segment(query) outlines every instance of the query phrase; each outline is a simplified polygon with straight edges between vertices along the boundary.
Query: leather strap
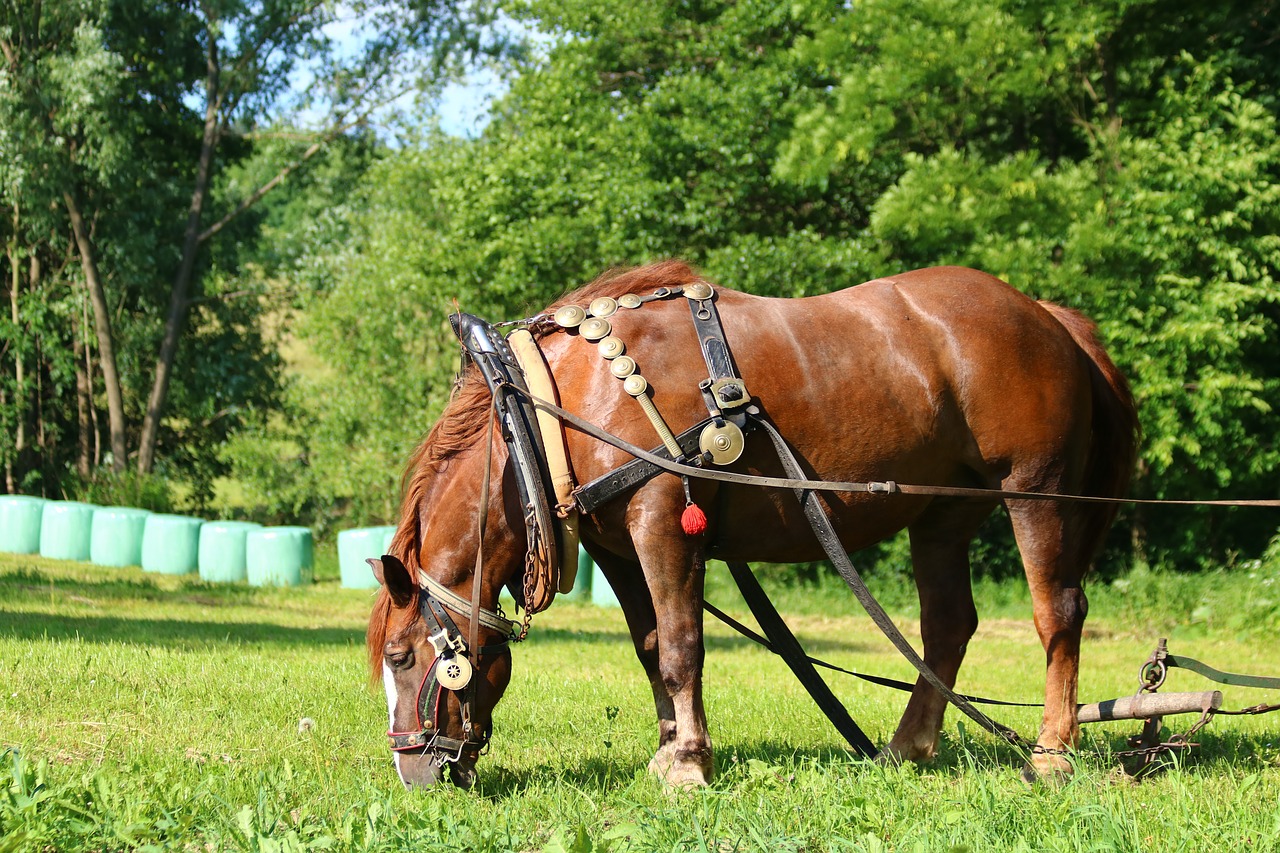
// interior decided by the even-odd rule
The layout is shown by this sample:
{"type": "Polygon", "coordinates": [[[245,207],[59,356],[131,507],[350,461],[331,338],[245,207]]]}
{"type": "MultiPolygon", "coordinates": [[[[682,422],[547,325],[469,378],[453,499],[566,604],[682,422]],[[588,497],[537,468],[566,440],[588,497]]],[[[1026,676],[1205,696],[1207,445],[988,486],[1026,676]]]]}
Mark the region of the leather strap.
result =
{"type": "Polygon", "coordinates": [[[473,613],[478,612],[478,620],[480,624],[497,632],[503,637],[512,637],[515,633],[515,623],[490,610],[481,608],[474,610],[468,600],[458,595],[432,579],[424,571],[419,570],[419,584],[444,605],[469,620],[473,620],[473,613]]]}
{"type": "MultiPolygon", "coordinates": [[[[911,692],[915,685],[901,680],[854,671],[809,655],[806,660],[816,667],[820,667],[836,672],[854,677],[867,682],[905,692],[911,692]]],[[[782,655],[767,638],[760,635],[726,613],[708,602],[704,601],[703,606],[705,610],[730,628],[775,654],[782,655]]],[[[1044,703],[1027,703],[993,699],[965,694],[958,694],[972,703],[1012,707],[1042,708],[1044,703]]]]}
{"type": "Polygon", "coordinates": [[[847,710],[817,672],[808,656],[764,592],[747,564],[729,561],[728,566],[745,600],[770,642],[770,648],[781,656],[818,706],[855,751],[865,757],[872,757],[877,751],[873,743],[850,716],[847,710]]]}
{"type": "MultiPolygon", "coordinates": [[[[796,494],[820,544],[863,608],[881,631],[926,681],[948,701],[984,729],[1018,746],[1026,743],[1015,731],[992,720],[947,685],[920,657],[899,630],[868,588],[850,561],[826,512],[814,491],[809,489],[796,489],[796,494]]],[[[767,420],[759,417],[758,422],[772,441],[784,467],[791,476],[798,478],[803,477],[803,471],[791,450],[779,433],[767,420]]]]}
{"type": "MultiPolygon", "coordinates": [[[[573,495],[581,512],[589,514],[623,493],[644,483],[661,473],[663,469],[645,459],[636,457],[605,475],[579,487],[573,495]]],[[[676,440],[685,458],[698,452],[701,432],[712,420],[706,419],[676,436],[676,440]]],[[[663,444],[648,453],[666,460],[671,460],[671,454],[663,444]]]]}

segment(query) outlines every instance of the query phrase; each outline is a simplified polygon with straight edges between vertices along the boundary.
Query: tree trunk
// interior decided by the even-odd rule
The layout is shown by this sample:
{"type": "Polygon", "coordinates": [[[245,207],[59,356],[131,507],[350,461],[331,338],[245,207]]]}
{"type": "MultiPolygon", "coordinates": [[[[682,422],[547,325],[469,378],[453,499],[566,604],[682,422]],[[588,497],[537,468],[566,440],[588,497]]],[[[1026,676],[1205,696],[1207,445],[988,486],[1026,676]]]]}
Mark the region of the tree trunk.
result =
{"type": "Polygon", "coordinates": [[[112,470],[118,473],[125,469],[127,457],[125,422],[122,394],[117,368],[108,307],[92,247],[83,218],[75,201],[70,193],[64,193],[64,199],[70,218],[93,311],[100,361],[107,397],[112,456],[112,470]]]}
{"type": "Polygon", "coordinates": [[[170,384],[180,336],[185,323],[189,300],[190,285],[200,241],[200,225],[211,169],[219,137],[219,60],[216,35],[209,31],[206,58],[206,112],[202,143],[184,236],[182,258],[171,288],[171,298],[151,392],[149,397],[139,445],[138,471],[148,474],[153,469],[159,426],[170,384]]]}
{"type": "Polygon", "coordinates": [[[91,393],[88,374],[85,363],[85,348],[82,335],[88,330],[81,328],[76,331],[73,347],[76,377],[77,414],[78,436],[77,473],[85,480],[92,474],[91,461],[92,447],[91,443],[89,410],[91,393]]]}
{"type": "MultiPolygon", "coordinates": [[[[14,440],[13,459],[6,462],[6,490],[13,494],[16,490],[13,461],[18,459],[26,445],[26,416],[25,367],[23,354],[15,339],[14,343],[15,359],[15,377],[14,414],[16,421],[14,440]]],[[[11,317],[15,338],[20,335],[20,312],[19,307],[21,278],[19,260],[17,254],[17,239],[19,220],[19,209],[15,204],[13,237],[7,249],[11,275],[10,301],[11,317]]]]}

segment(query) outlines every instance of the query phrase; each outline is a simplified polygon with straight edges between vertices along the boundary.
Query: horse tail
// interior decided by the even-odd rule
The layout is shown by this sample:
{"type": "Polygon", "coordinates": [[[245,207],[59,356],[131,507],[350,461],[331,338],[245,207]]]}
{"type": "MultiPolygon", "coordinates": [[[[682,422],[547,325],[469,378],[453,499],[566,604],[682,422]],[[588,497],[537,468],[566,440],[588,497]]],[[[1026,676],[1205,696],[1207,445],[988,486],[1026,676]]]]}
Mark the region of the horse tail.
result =
{"type": "MultiPolygon", "coordinates": [[[[1085,495],[1108,497],[1122,497],[1128,487],[1135,464],[1140,430],[1136,406],[1128,381],[1108,355],[1098,337],[1095,324],[1078,311],[1042,300],[1041,304],[1065,329],[1088,360],[1093,404],[1090,448],[1082,490],[1085,495]]],[[[1090,559],[1097,554],[1118,510],[1115,505],[1083,505],[1079,507],[1085,519],[1081,540],[1090,559]]]]}

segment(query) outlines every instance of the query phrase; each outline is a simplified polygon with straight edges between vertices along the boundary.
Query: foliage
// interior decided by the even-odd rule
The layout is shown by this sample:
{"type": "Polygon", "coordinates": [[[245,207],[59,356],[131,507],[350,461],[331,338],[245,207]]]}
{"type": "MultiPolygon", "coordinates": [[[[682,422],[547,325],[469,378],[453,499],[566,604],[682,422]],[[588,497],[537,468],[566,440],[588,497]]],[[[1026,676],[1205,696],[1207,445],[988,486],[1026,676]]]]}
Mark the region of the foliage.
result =
{"type": "Polygon", "coordinates": [[[67,498],[102,506],[120,506],[146,509],[154,512],[169,513],[175,510],[176,505],[171,484],[165,477],[155,474],[142,474],[136,471],[127,469],[120,472],[105,470],[96,471],[92,476],[83,480],[72,478],[65,485],[67,498]]]}
{"type": "Polygon", "coordinates": [[[0,329],[4,371],[0,372],[0,458],[6,465],[6,487],[58,496],[105,465],[120,470],[128,457],[148,473],[158,446],[163,470],[184,481],[197,505],[206,505],[225,466],[220,450],[250,407],[267,410],[277,404],[279,369],[269,318],[288,302],[278,275],[307,235],[299,195],[322,201],[325,189],[358,177],[373,139],[369,123],[396,114],[391,102],[415,93],[427,102],[463,57],[502,49],[501,40],[482,40],[480,28],[491,16],[486,2],[443,0],[334,4],[312,0],[167,4],[143,8],[130,2],[50,0],[34,4],[7,4],[0,15],[0,230],[7,251],[0,265],[10,305],[0,329]],[[85,238],[69,246],[68,226],[81,214],[85,238]],[[298,181],[311,164],[320,175],[298,181]],[[325,173],[341,162],[342,175],[325,173]]]}

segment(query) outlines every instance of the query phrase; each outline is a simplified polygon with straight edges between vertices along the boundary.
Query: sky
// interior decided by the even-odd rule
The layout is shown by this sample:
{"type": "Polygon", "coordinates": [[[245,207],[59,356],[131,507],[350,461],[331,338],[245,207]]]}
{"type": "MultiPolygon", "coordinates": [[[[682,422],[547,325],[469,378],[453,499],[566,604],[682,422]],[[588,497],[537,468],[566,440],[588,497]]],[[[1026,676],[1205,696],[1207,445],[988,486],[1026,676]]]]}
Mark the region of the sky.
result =
{"type": "Polygon", "coordinates": [[[489,120],[488,109],[490,101],[495,97],[501,95],[505,87],[501,80],[490,69],[482,68],[469,73],[464,81],[448,85],[442,93],[437,110],[442,130],[450,135],[471,138],[479,135],[489,120]]]}

